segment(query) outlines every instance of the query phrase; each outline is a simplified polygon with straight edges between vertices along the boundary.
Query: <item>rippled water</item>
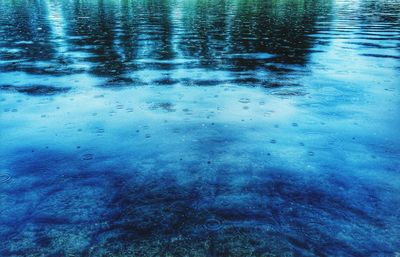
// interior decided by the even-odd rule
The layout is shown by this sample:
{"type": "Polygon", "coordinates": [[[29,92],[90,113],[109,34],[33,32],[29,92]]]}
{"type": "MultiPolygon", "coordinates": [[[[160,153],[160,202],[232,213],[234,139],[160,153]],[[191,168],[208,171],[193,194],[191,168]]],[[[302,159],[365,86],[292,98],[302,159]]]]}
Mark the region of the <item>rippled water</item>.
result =
{"type": "Polygon", "coordinates": [[[0,256],[338,256],[400,256],[400,4],[398,0],[356,1],[322,0],[33,0],[0,0],[0,256]]]}

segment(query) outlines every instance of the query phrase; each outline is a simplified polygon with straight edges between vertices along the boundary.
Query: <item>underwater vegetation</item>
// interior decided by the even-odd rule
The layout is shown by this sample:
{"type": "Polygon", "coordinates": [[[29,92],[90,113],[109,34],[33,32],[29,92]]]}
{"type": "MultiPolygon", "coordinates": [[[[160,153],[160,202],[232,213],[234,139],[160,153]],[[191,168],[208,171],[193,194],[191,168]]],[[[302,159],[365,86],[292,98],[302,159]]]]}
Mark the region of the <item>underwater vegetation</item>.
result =
{"type": "Polygon", "coordinates": [[[73,0],[0,0],[0,256],[97,256],[247,256],[360,256],[399,257],[400,252],[400,6],[397,0],[360,1],[322,0],[73,0]]]}

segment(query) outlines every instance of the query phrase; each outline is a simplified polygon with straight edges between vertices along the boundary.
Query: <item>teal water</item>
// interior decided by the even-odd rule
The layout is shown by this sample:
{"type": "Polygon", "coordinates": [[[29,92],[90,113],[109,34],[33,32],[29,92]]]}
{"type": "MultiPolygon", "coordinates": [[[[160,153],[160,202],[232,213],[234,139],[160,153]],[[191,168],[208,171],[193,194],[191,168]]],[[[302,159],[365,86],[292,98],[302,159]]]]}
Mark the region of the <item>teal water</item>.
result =
{"type": "Polygon", "coordinates": [[[400,3],[396,0],[361,1],[305,0],[0,0],[0,256],[360,256],[400,257],[400,3]]]}

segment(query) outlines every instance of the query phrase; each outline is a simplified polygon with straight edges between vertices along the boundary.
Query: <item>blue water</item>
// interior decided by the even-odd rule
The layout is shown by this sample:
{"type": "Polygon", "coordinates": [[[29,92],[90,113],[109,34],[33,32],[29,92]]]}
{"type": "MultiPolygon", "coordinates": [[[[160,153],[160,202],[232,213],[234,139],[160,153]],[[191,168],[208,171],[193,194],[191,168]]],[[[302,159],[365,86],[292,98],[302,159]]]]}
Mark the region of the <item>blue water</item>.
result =
{"type": "Polygon", "coordinates": [[[395,0],[105,0],[0,0],[0,256],[246,256],[400,256],[400,2],[395,0]]]}

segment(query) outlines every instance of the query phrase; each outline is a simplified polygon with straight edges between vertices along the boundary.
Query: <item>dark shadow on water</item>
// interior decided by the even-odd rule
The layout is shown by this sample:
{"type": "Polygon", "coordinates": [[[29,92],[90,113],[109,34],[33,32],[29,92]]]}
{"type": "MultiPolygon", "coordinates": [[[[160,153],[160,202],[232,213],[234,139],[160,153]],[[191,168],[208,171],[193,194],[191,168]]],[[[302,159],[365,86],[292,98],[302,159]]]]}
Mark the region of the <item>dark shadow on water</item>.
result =
{"type": "Polygon", "coordinates": [[[59,94],[61,93],[65,93],[71,90],[71,88],[61,87],[57,87],[42,85],[30,85],[22,86],[4,85],[0,85],[0,91],[18,92],[21,93],[34,96],[53,95],[59,94]]]}
{"type": "MultiPolygon", "coordinates": [[[[74,235],[80,243],[68,242],[68,249],[78,255],[127,254],[131,251],[137,254],[153,252],[157,255],[173,254],[180,250],[183,254],[199,254],[203,256],[249,256],[267,253],[279,255],[289,253],[300,255],[320,255],[325,256],[339,253],[364,256],[386,250],[375,241],[386,236],[390,222],[384,218],[390,216],[395,206],[374,188],[368,185],[347,182],[349,178],[344,174],[327,177],[322,184],[295,172],[266,167],[251,170],[260,174],[256,177],[247,179],[245,183],[235,183],[247,170],[232,170],[233,167],[225,166],[198,170],[198,179],[183,180],[172,170],[161,170],[148,173],[137,166],[127,167],[123,164],[98,166],[99,159],[82,160],[78,157],[59,152],[46,151],[33,154],[20,153],[22,157],[9,166],[13,168],[10,180],[2,184],[0,217],[2,221],[0,236],[1,254],[6,256],[25,252],[51,254],[67,251],[56,247],[60,242],[74,235]],[[346,228],[353,238],[343,239],[336,235],[346,228]],[[69,163],[68,167],[59,162],[60,158],[69,163]],[[369,237],[373,230],[374,237],[369,237]]],[[[178,170],[184,170],[190,167],[181,166],[178,170]]]]}

